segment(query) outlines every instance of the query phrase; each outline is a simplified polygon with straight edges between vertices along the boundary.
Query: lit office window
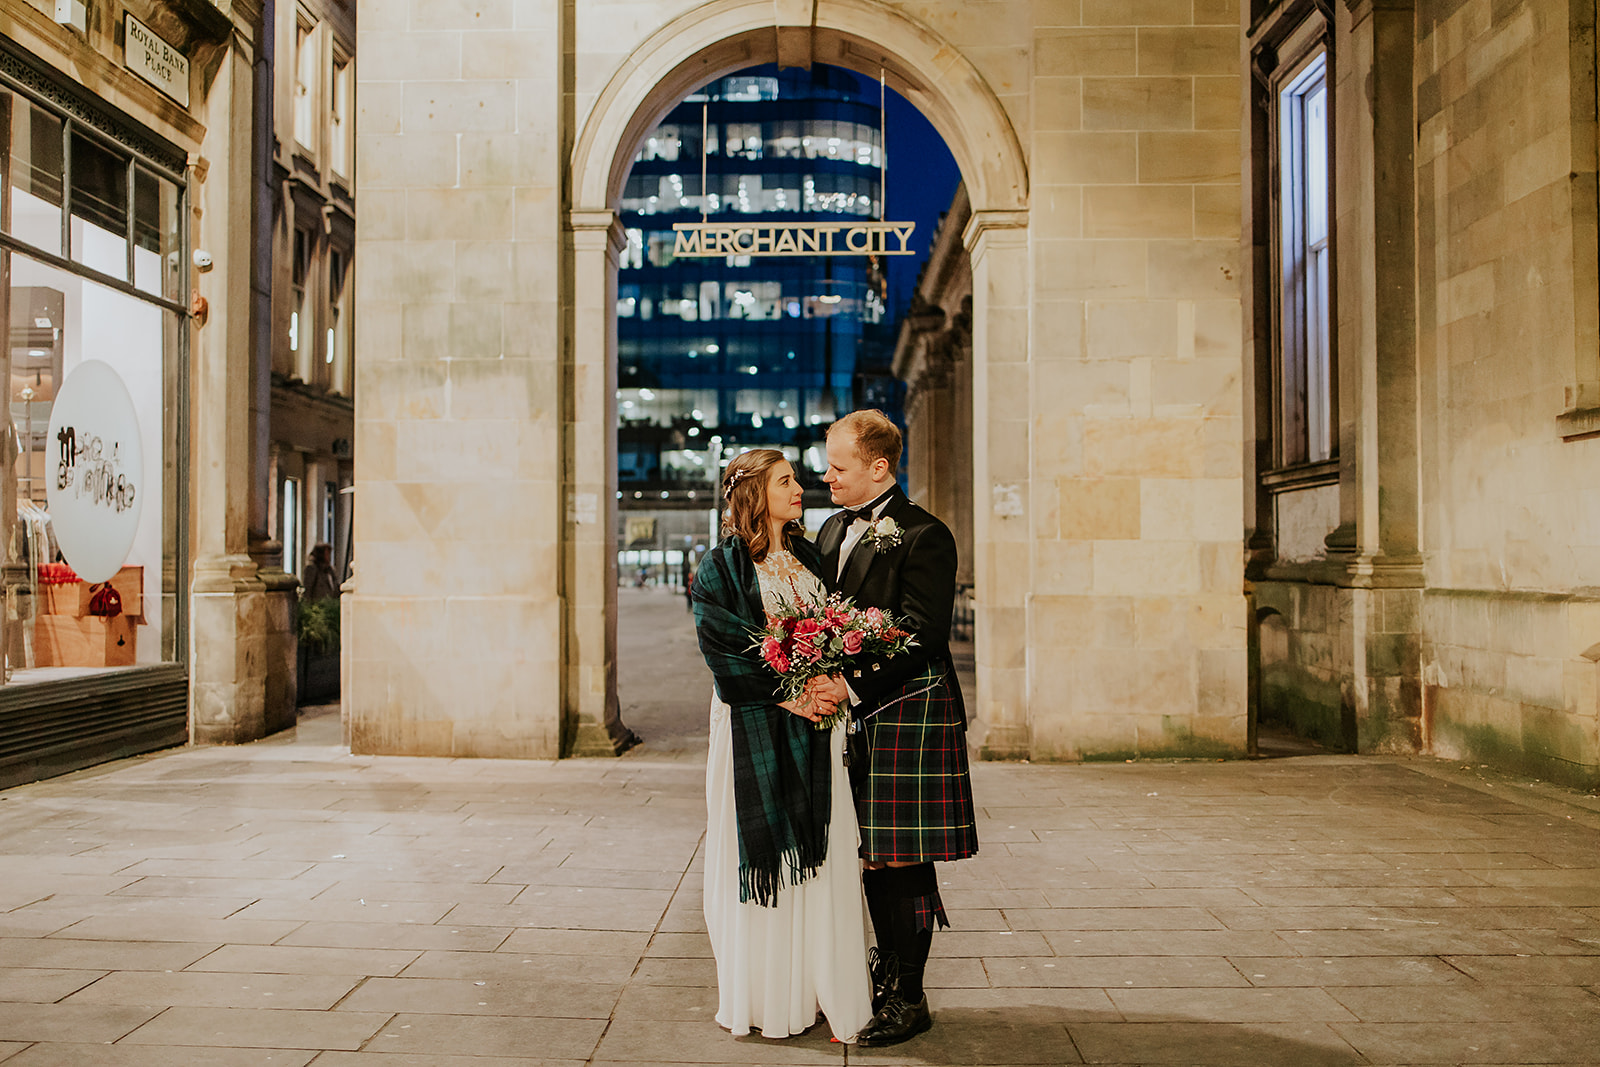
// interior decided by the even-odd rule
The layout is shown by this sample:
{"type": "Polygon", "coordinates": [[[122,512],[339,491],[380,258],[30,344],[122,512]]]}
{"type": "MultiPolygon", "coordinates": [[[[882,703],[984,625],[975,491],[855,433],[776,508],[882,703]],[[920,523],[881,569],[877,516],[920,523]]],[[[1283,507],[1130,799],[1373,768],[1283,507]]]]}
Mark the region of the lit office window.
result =
{"type": "Polygon", "coordinates": [[[1334,357],[1331,334],[1331,293],[1329,113],[1325,54],[1318,54],[1279,91],[1281,292],[1279,304],[1279,411],[1281,459],[1284,465],[1323,461],[1334,455],[1334,357]]]}

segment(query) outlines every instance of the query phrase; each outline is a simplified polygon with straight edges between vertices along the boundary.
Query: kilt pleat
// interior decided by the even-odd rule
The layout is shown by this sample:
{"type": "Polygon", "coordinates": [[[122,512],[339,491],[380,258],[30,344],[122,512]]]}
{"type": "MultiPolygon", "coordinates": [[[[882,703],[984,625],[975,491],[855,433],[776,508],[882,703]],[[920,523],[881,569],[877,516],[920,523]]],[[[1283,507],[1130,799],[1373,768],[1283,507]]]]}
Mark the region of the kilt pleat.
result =
{"type": "Polygon", "coordinates": [[[908,863],[956,860],[974,855],[978,848],[965,733],[958,704],[937,668],[907,682],[900,694],[917,694],[891,700],[863,723],[870,746],[864,773],[857,782],[857,805],[862,857],[871,861],[908,863]]]}

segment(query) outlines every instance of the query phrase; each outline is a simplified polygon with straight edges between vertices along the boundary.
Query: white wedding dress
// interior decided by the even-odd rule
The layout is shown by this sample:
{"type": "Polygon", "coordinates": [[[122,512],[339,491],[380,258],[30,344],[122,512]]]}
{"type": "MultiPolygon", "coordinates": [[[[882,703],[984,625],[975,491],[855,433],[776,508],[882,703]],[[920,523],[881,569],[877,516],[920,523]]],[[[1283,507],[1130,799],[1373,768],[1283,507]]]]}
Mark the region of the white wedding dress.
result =
{"type": "MultiPolygon", "coordinates": [[[[704,914],[717,968],[719,1000],[716,1021],[737,1036],[757,1029],[768,1038],[782,1038],[813,1026],[819,1006],[837,1039],[848,1041],[871,1019],[867,921],[858,854],[859,830],[844,760],[844,725],[834,726],[829,737],[832,766],[830,818],[826,858],[818,874],[796,886],[781,884],[774,908],[740,902],[739,844],[735,802],[730,708],[712,695],[707,784],[708,821],[704,871],[704,914]]],[[[776,551],[757,567],[764,605],[769,613],[783,604],[824,595],[820,582],[787,551],[776,551]]]]}

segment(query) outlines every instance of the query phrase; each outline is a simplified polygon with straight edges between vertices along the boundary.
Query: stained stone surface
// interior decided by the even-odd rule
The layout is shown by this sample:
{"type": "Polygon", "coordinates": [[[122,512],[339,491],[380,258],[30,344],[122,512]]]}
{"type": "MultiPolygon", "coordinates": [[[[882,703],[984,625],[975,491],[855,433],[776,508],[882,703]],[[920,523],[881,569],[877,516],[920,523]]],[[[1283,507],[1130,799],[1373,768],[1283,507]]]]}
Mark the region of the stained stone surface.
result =
{"type": "Polygon", "coordinates": [[[661,1063],[730,1064],[1592,1064],[1600,1044],[1600,799],[1493,776],[1477,767],[1399,758],[1312,756],[1254,762],[1039,765],[980,763],[974,769],[983,850],[940,873],[954,929],[937,935],[928,977],[936,1027],[899,1048],[857,1051],[832,1042],[823,1027],[783,1042],[731,1037],[714,1025],[715,975],[699,909],[704,755],[679,731],[665,753],[644,744],[621,759],[553,762],[352,756],[339,747],[336,710],[307,715],[294,738],[140,758],[0,794],[0,1060],[5,1066],[436,1067],[661,1063]]]}

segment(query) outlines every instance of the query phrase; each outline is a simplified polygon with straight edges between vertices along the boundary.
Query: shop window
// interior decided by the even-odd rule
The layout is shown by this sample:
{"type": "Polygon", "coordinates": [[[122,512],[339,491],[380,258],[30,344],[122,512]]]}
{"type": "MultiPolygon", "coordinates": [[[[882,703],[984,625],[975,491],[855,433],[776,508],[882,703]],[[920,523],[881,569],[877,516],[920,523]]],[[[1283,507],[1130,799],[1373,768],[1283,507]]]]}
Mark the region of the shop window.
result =
{"type": "Polygon", "coordinates": [[[329,137],[329,167],[336,176],[347,179],[351,176],[351,166],[353,135],[351,103],[352,97],[352,64],[348,57],[336,52],[330,82],[329,137]]]}
{"type": "Polygon", "coordinates": [[[186,571],[178,552],[186,508],[177,413],[186,407],[181,376],[188,334],[168,266],[184,268],[182,160],[135,149],[145,135],[86,100],[64,99],[57,90],[42,89],[30,99],[15,82],[0,89],[0,220],[10,241],[0,252],[0,296],[8,338],[8,415],[16,432],[15,449],[0,467],[0,499],[12,500],[15,511],[4,516],[5,618],[0,634],[3,686],[42,684],[105,669],[180,663],[184,608],[171,576],[186,571]]]}
{"type": "Polygon", "coordinates": [[[317,149],[318,83],[321,66],[319,40],[315,24],[304,21],[297,22],[293,96],[293,129],[295,141],[304,152],[314,157],[317,149]]]}
{"type": "Polygon", "coordinates": [[[1329,98],[1325,54],[1317,53],[1282,85],[1277,94],[1279,160],[1278,219],[1280,257],[1278,315],[1278,423],[1281,464],[1288,466],[1326,461],[1334,456],[1334,353],[1332,343],[1332,270],[1329,227],[1331,176],[1329,152],[1329,98]]]}

